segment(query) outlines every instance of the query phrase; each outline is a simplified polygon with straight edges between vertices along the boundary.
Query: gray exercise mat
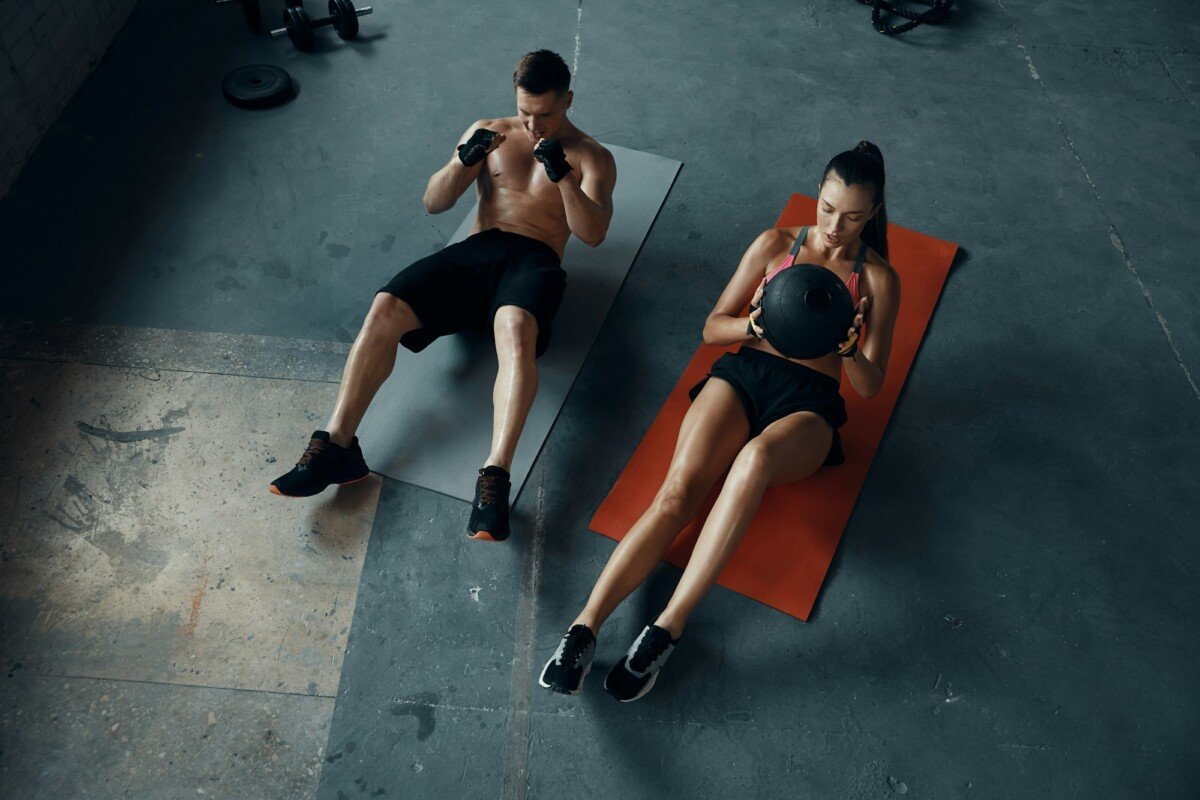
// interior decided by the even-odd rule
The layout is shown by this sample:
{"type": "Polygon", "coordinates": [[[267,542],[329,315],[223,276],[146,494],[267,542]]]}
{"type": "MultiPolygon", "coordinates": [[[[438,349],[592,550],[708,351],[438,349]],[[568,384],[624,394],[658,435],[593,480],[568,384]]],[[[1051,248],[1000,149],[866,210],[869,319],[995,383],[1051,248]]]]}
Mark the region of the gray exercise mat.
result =
{"type": "MultiPolygon", "coordinates": [[[[401,346],[393,373],[379,391],[357,431],[369,467],[378,473],[471,502],[478,470],[490,449],[492,426],[492,392],[497,366],[493,342],[487,334],[469,332],[441,338],[416,355],[401,346]]],[[[517,496],[614,299],[681,167],[680,161],[606,144],[616,161],[618,177],[613,199],[614,211],[605,242],[593,249],[572,236],[565,249],[563,266],[567,273],[567,289],[553,325],[553,336],[548,350],[538,361],[538,390],[516,452],[512,468],[513,500],[517,496]]],[[[466,238],[477,215],[474,207],[450,242],[466,238]]]]}

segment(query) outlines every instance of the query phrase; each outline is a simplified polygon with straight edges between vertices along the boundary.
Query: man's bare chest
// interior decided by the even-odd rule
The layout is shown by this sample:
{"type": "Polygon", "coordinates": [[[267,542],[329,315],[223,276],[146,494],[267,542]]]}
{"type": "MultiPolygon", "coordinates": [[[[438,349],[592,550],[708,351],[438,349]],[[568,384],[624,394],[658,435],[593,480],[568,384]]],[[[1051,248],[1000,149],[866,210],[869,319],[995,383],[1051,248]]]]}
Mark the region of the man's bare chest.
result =
{"type": "MultiPolygon", "coordinates": [[[[524,137],[513,136],[488,156],[486,164],[486,183],[492,187],[537,194],[559,195],[558,187],[548,178],[544,165],[533,158],[533,144],[524,137]]],[[[577,163],[573,153],[568,150],[568,161],[577,163]]]]}

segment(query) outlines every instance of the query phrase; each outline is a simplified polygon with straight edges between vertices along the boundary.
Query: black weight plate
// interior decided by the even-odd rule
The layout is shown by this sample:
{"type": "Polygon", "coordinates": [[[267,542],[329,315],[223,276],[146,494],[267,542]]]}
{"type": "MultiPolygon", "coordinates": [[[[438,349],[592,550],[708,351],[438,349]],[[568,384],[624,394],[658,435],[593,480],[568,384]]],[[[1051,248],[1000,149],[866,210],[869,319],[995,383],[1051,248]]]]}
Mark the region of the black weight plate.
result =
{"type": "Polygon", "coordinates": [[[254,64],[236,68],[227,74],[222,81],[222,89],[229,102],[243,108],[265,108],[281,104],[291,99],[295,94],[295,87],[289,74],[283,69],[277,66],[268,64],[254,64]]]}
{"type": "Polygon", "coordinates": [[[302,6],[288,6],[284,8],[283,18],[285,27],[288,35],[296,49],[302,51],[309,51],[315,43],[315,36],[312,22],[302,6]]]}
{"type": "Polygon", "coordinates": [[[357,37],[359,30],[359,20],[354,6],[350,0],[328,0],[329,15],[333,18],[333,24],[337,33],[341,39],[349,41],[357,37]]]}

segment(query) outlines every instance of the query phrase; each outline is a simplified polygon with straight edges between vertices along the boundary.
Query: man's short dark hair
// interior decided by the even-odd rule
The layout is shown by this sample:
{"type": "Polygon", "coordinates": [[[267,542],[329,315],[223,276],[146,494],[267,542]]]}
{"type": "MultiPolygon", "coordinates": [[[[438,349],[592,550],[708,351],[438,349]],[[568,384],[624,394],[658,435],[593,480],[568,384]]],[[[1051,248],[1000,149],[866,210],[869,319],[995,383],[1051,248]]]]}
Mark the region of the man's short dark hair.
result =
{"type": "Polygon", "coordinates": [[[564,94],[569,90],[571,77],[570,70],[560,56],[552,51],[543,49],[530,52],[521,57],[516,66],[513,76],[514,89],[520,88],[531,94],[538,95],[553,91],[560,95],[564,94]]]}

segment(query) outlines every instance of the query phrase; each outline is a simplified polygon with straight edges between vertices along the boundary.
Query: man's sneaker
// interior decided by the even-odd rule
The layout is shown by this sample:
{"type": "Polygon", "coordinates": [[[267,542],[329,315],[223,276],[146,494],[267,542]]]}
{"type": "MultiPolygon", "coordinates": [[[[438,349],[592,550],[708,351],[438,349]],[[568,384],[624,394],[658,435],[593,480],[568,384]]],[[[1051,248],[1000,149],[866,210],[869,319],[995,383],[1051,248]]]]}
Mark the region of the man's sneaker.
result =
{"type": "Polygon", "coordinates": [[[306,450],[292,470],[273,481],[269,488],[273,494],[290,497],[305,497],[318,494],[331,484],[350,484],[366,479],[370,474],[356,436],[349,447],[344,448],[331,441],[327,431],[316,430],[313,434],[306,450]]]}
{"type": "Polygon", "coordinates": [[[556,651],[546,664],[539,679],[539,684],[543,687],[560,694],[571,695],[579,694],[584,679],[590,671],[595,650],[596,640],[594,635],[588,627],[578,624],[571,627],[562,638],[556,651]]]}
{"type": "Polygon", "coordinates": [[[613,697],[622,702],[631,702],[644,696],[653,686],[662,667],[678,642],[664,629],[652,624],[646,627],[621,659],[610,671],[604,680],[604,688],[613,697]]]}
{"type": "Polygon", "coordinates": [[[498,466],[487,466],[479,471],[472,511],[468,522],[467,535],[473,539],[499,542],[509,538],[509,494],[511,486],[509,472],[498,466]]]}

